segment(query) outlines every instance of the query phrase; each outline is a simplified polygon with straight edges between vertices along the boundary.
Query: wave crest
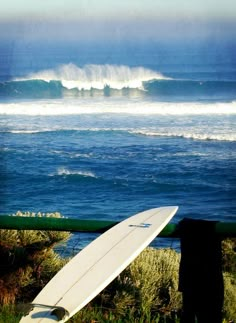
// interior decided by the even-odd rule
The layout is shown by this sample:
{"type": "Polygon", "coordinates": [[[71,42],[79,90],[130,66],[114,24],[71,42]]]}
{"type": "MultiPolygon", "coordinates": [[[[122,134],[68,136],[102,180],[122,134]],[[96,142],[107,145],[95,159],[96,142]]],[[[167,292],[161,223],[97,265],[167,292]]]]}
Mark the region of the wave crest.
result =
{"type": "Polygon", "coordinates": [[[236,135],[232,133],[224,134],[206,133],[188,132],[190,131],[182,132],[172,132],[164,131],[160,132],[160,131],[159,131],[134,130],[129,132],[135,134],[139,135],[155,137],[155,136],[160,137],[169,137],[174,138],[172,137],[197,140],[206,141],[224,141],[235,142],[236,140],[236,135]]]}
{"type": "Polygon", "coordinates": [[[62,168],[64,167],[57,169],[57,174],[55,175],[62,176],[66,176],[75,175],[83,177],[88,177],[97,178],[97,177],[93,172],[89,171],[78,171],[70,170],[66,168],[62,168]]]}
{"type": "Polygon", "coordinates": [[[83,67],[79,67],[71,63],[70,64],[62,65],[55,69],[51,69],[40,71],[36,73],[32,73],[23,78],[14,79],[15,81],[30,80],[43,80],[47,82],[53,81],[60,81],[65,88],[70,89],[76,88],[79,90],[86,90],[97,89],[101,90],[108,86],[113,89],[134,88],[143,89],[143,83],[152,80],[168,79],[158,72],[142,67],[131,67],[123,65],[111,65],[107,64],[103,65],[96,65],[90,64],[83,67]]]}

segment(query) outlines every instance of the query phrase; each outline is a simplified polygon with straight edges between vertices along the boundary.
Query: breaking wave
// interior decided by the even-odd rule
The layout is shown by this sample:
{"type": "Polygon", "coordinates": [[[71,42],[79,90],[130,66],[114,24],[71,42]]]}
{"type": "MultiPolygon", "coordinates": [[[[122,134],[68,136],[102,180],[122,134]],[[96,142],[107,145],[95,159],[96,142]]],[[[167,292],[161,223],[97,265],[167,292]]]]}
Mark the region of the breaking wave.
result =
{"type": "Polygon", "coordinates": [[[54,69],[44,70],[21,77],[13,80],[0,83],[0,98],[39,99],[51,99],[67,97],[128,96],[154,97],[160,100],[170,100],[175,97],[179,100],[236,100],[236,81],[213,81],[211,80],[205,81],[172,79],[167,77],[156,71],[142,67],[132,67],[121,65],[86,65],[83,67],[79,67],[73,64],[66,64],[54,69]]]}
{"type": "Polygon", "coordinates": [[[181,138],[196,140],[206,141],[210,140],[219,141],[226,141],[235,142],[236,140],[236,135],[235,133],[227,134],[229,133],[223,134],[206,133],[188,132],[174,132],[162,131],[164,132],[156,131],[136,130],[130,132],[132,133],[147,136],[172,137],[181,138]]]}
{"type": "Polygon", "coordinates": [[[143,67],[130,67],[122,65],[86,65],[83,67],[79,67],[71,63],[66,65],[62,65],[55,69],[44,70],[39,72],[30,74],[24,78],[16,79],[17,81],[41,80],[46,82],[55,81],[60,81],[63,87],[70,90],[71,89],[86,90],[97,89],[102,90],[107,87],[114,89],[133,88],[143,89],[143,82],[152,80],[165,79],[163,75],[159,73],[143,67]]]}
{"type": "Polygon", "coordinates": [[[71,170],[63,167],[58,169],[56,173],[57,174],[53,174],[50,176],[73,176],[86,177],[97,178],[97,177],[93,172],[89,171],[73,170],[71,170]]]}
{"type": "MultiPolygon", "coordinates": [[[[36,131],[26,130],[16,130],[0,131],[3,132],[10,133],[19,135],[24,134],[41,134],[51,132],[55,133],[55,135],[62,132],[66,133],[75,132],[79,132],[81,136],[86,136],[90,133],[96,132],[97,136],[105,134],[103,133],[108,133],[108,135],[121,134],[124,136],[128,134],[141,136],[152,137],[158,137],[181,138],[194,140],[207,141],[221,141],[236,142],[236,134],[234,130],[229,128],[222,131],[213,128],[209,129],[203,128],[202,129],[186,127],[186,129],[177,128],[173,127],[160,129],[126,128],[118,128],[114,127],[106,128],[85,128],[81,128],[63,129],[58,128],[57,130],[53,129],[51,131],[48,129],[41,129],[36,131]]],[[[68,176],[73,175],[85,177],[92,177],[97,178],[96,174],[90,171],[73,170],[63,167],[56,169],[58,171],[50,176],[68,176]]],[[[65,154],[71,158],[91,158],[93,155],[93,153],[72,153],[64,152],[59,150],[55,150],[51,153],[60,155],[65,154]]]]}

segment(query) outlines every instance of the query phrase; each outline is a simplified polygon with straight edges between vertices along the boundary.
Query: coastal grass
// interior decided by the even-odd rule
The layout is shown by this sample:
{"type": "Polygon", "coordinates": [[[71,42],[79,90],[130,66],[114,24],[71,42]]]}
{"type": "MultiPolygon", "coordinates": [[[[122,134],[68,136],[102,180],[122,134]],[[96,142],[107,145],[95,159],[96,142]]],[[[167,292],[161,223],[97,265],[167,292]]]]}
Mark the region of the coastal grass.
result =
{"type": "MultiPolygon", "coordinates": [[[[21,302],[32,300],[35,295],[39,292],[57,271],[64,266],[67,261],[54,251],[54,247],[59,243],[66,241],[70,237],[70,233],[64,232],[29,230],[10,230],[2,229],[0,232],[0,257],[1,261],[0,270],[0,304],[5,305],[14,304],[20,301],[21,302]]],[[[42,213],[18,212],[12,216],[41,217],[61,217],[60,213],[42,213]]]]}
{"type": "MultiPolygon", "coordinates": [[[[178,290],[178,277],[180,254],[171,248],[157,249],[148,247],[106,288],[84,308],[67,322],[77,323],[81,322],[90,323],[126,322],[132,323],[179,322],[182,304],[181,294],[178,290]]],[[[30,230],[0,230],[0,256],[2,260],[0,267],[0,323],[18,323],[23,313],[23,307],[17,305],[31,302],[38,293],[55,274],[69,259],[62,258],[55,250],[55,246],[65,241],[70,237],[70,233],[30,230]]],[[[236,239],[227,239],[222,242],[225,293],[223,313],[225,322],[236,321],[236,243],[236,239]]],[[[16,216],[43,216],[62,217],[59,213],[38,214],[27,212],[18,212],[16,216]]]]}

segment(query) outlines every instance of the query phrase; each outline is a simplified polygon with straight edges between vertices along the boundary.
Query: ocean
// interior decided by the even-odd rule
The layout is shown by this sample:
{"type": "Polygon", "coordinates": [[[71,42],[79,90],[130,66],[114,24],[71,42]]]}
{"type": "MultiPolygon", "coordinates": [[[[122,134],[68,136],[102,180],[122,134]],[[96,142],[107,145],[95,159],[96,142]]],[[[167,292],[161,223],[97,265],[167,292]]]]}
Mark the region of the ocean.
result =
{"type": "Polygon", "coordinates": [[[236,205],[236,59],[228,47],[219,52],[177,47],[142,46],[135,49],[127,47],[118,48],[60,44],[42,45],[34,43],[29,46],[12,45],[7,43],[1,44],[0,95],[1,184],[0,189],[2,215],[14,214],[18,211],[45,212],[60,212],[63,216],[72,218],[120,221],[131,215],[151,208],[178,204],[179,210],[172,222],[176,223],[184,217],[222,221],[235,221],[236,205]]]}

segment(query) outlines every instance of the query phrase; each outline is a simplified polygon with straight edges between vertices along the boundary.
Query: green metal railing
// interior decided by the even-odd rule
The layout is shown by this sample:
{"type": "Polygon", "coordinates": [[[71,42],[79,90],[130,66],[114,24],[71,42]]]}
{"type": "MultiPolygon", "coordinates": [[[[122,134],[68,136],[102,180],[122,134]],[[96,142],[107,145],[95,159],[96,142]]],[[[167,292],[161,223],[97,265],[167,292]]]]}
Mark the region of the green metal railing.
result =
{"type": "MultiPolygon", "coordinates": [[[[32,230],[42,230],[59,231],[82,232],[95,232],[100,233],[104,232],[115,225],[119,223],[114,221],[90,220],[85,220],[66,218],[40,217],[11,216],[6,216],[2,215],[4,216],[0,216],[0,229],[32,230]]],[[[215,222],[215,230],[217,234],[223,238],[228,237],[236,237],[236,222],[215,222]]],[[[178,228],[178,224],[174,224],[168,223],[158,236],[161,237],[179,237],[178,228]]]]}

